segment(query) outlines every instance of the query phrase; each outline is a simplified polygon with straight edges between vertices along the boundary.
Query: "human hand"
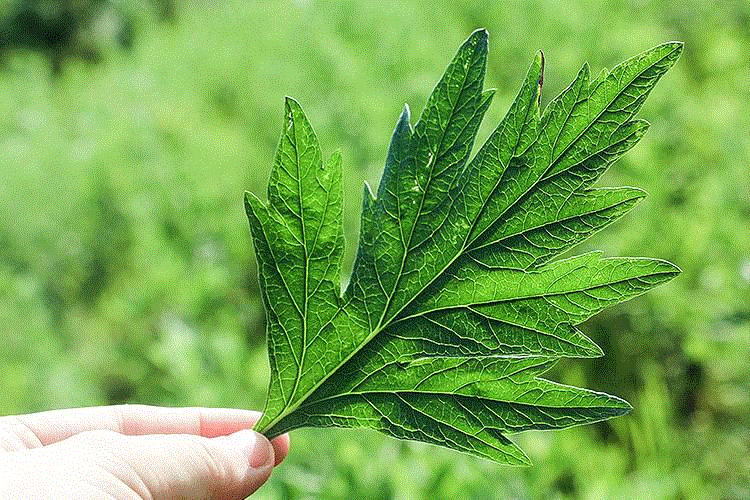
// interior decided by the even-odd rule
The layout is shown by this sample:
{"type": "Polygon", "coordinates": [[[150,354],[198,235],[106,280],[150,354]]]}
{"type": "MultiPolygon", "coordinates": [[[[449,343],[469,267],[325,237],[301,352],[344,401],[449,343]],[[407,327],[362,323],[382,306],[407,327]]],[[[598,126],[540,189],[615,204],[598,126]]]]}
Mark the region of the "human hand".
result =
{"type": "Polygon", "coordinates": [[[289,446],[288,435],[279,436],[270,442],[263,436],[249,429],[259,419],[260,413],[245,410],[194,408],[167,408],[133,405],[58,410],[21,416],[0,417],[0,499],[47,499],[178,500],[225,500],[244,499],[267,481],[273,467],[286,457],[289,446]]]}

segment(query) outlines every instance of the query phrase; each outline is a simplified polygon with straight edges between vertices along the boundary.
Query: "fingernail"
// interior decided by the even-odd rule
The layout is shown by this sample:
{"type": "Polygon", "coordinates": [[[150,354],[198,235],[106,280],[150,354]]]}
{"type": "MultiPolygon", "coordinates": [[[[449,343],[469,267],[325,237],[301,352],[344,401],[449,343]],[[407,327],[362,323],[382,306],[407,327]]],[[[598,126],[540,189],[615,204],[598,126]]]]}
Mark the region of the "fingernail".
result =
{"type": "Polygon", "coordinates": [[[246,453],[249,458],[251,467],[256,468],[260,468],[270,463],[273,458],[270,442],[265,437],[254,431],[250,430],[241,430],[229,436],[230,439],[246,453]]]}

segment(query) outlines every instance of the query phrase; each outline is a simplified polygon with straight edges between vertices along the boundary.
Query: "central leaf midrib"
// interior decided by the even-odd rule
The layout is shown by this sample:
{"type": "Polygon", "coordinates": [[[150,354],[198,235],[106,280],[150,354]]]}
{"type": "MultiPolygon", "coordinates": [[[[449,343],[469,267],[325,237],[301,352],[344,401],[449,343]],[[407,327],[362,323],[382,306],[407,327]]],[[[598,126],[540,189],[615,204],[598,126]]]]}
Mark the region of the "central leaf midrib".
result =
{"type": "MultiPolygon", "coordinates": [[[[383,320],[390,306],[393,296],[402,276],[408,250],[416,225],[432,177],[431,174],[428,178],[428,183],[420,200],[420,206],[410,232],[409,241],[404,247],[404,252],[397,280],[383,310],[383,314],[376,327],[352,352],[334,367],[305,393],[298,401],[303,402],[346,363],[354,356],[379,333],[385,329],[389,323],[383,324],[383,320]]],[[[287,403],[282,411],[273,419],[267,425],[265,429],[257,429],[261,432],[272,427],[282,419],[296,410],[300,406],[287,403]]],[[[291,402],[299,384],[302,367],[300,362],[292,397],[289,398],[291,402]]],[[[457,98],[451,109],[451,120],[454,116],[462,91],[457,98]]],[[[461,88],[463,89],[467,80],[471,68],[467,68],[463,78],[461,88]]],[[[335,321],[336,317],[343,312],[344,303],[327,324],[335,321]]],[[[441,133],[438,149],[442,146],[448,126],[441,133]]],[[[478,47],[474,47],[474,51],[470,57],[470,61],[475,62],[476,52],[478,47]]],[[[431,170],[435,167],[437,154],[433,154],[431,170]]],[[[421,290],[410,301],[420,294],[421,290]]],[[[411,135],[410,142],[415,137],[411,135]]],[[[438,275],[442,273],[444,269],[438,275]]]]}
{"type": "MultiPolygon", "coordinates": [[[[540,406],[536,403],[527,403],[510,400],[510,398],[499,399],[495,399],[491,396],[479,394],[466,394],[447,392],[419,390],[372,390],[364,391],[350,392],[328,396],[314,401],[307,402],[297,407],[297,410],[302,410],[320,403],[350,397],[365,397],[369,395],[390,395],[394,396],[411,394],[420,395],[440,396],[460,398],[485,400],[499,403],[529,407],[540,406]]],[[[575,410],[580,409],[593,408],[586,406],[573,406],[563,405],[559,406],[545,405],[544,408],[567,409],[575,410]]],[[[604,408],[618,409],[620,407],[614,406],[604,408]]],[[[530,380],[538,380],[536,376],[530,380]]],[[[549,383],[554,385],[554,382],[549,383]]]]}
{"type": "MultiPolygon", "coordinates": [[[[432,155],[429,175],[427,179],[427,183],[422,194],[417,212],[411,228],[408,240],[404,246],[404,252],[401,261],[399,272],[395,281],[393,288],[388,297],[380,319],[375,329],[377,331],[381,331],[388,323],[382,325],[387,316],[397,289],[403,276],[403,272],[409,252],[414,233],[421,214],[425,199],[430,185],[432,181],[432,173],[438,160],[438,154],[442,146],[449,128],[455,116],[461,97],[466,90],[465,86],[470,72],[476,62],[477,51],[479,45],[473,47],[473,51],[469,58],[469,65],[465,70],[459,92],[454,103],[452,103],[450,117],[445,128],[442,130],[436,151],[432,155]]],[[[479,78],[480,90],[479,94],[481,99],[481,89],[483,82],[483,78],[479,78]]],[[[414,139],[414,133],[410,137],[410,148],[414,139]]],[[[398,313],[391,315],[390,322],[398,313]]],[[[412,297],[411,302],[421,291],[412,297]]],[[[425,138],[427,134],[427,129],[425,124],[425,138]]],[[[363,343],[356,351],[360,350],[364,345],[363,343]]],[[[370,342],[371,336],[365,343],[370,342]]],[[[416,164],[416,158],[412,159],[416,164]]],[[[437,104],[434,109],[437,110],[437,104]]]]}
{"type": "Polygon", "coordinates": [[[304,265],[303,270],[303,284],[304,288],[303,292],[302,337],[302,347],[297,372],[294,385],[288,401],[285,406],[294,400],[296,394],[305,360],[307,348],[307,327],[308,291],[309,262],[306,233],[302,191],[302,177],[300,168],[298,144],[297,141],[297,127],[294,115],[294,111],[290,109],[292,116],[292,134],[295,157],[295,164],[297,168],[297,188],[299,200],[300,219],[304,265]]]}

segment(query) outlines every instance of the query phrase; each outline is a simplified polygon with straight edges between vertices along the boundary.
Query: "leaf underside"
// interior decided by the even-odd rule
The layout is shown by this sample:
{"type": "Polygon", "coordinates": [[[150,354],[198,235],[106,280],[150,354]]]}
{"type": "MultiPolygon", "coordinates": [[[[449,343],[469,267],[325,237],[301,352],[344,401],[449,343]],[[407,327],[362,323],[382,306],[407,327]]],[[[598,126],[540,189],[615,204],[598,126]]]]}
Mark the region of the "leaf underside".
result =
{"type": "Polygon", "coordinates": [[[680,269],[666,261],[641,258],[606,258],[595,252],[564,259],[553,259],[627,213],[646,193],[634,188],[591,188],[607,167],[635,144],[647,130],[647,123],[634,118],[651,89],[680,56],[681,43],[662,44],[592,79],[585,64],[571,85],[540,111],[540,97],[544,60],[541,52],[534,58],[520,91],[505,117],[471,160],[476,132],[495,91],[482,89],[487,55],[487,32],[479,29],[459,49],[413,127],[406,106],[395,128],[376,196],[365,186],[358,253],[348,287],[341,293],[341,261],[343,252],[341,156],[337,153],[324,163],[316,135],[296,100],[286,98],[284,127],[270,177],[267,203],[246,192],[246,208],[254,241],[266,313],[271,377],[265,412],[255,428],[270,437],[304,426],[367,427],[395,437],[438,444],[506,464],[528,464],[528,457],[506,436],[529,429],[555,429],[598,421],[627,413],[631,407],[618,397],[558,384],[540,377],[562,357],[597,357],[603,352],[575,326],[605,308],[638,295],[676,276],[680,269]]]}

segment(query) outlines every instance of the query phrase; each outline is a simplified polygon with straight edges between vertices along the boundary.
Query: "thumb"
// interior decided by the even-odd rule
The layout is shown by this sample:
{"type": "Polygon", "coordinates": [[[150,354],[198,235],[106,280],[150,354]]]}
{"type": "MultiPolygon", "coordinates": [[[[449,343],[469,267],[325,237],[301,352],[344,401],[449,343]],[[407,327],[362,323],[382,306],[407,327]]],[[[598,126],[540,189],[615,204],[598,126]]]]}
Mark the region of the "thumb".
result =
{"type": "Polygon", "coordinates": [[[245,498],[259,488],[269,477],[274,464],[274,449],[264,436],[251,430],[242,430],[231,435],[212,438],[190,435],[152,435],[128,436],[110,431],[94,431],[82,433],[47,448],[66,447],[89,463],[111,475],[109,480],[122,485],[132,498],[133,492],[142,498],[157,500],[185,499],[232,500],[245,498]]]}

